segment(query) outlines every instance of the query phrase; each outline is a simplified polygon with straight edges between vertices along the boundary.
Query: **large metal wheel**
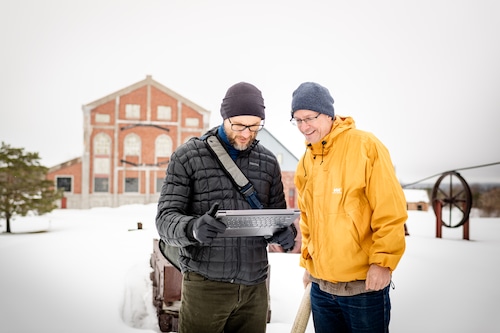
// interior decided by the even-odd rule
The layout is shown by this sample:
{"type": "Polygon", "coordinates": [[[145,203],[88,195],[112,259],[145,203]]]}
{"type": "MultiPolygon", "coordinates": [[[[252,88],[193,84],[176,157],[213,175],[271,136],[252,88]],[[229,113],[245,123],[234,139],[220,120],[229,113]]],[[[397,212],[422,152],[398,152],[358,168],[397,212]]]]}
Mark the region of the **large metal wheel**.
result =
{"type": "Polygon", "coordinates": [[[437,203],[441,201],[441,218],[442,222],[446,227],[455,228],[463,225],[468,220],[472,204],[472,196],[470,188],[464,178],[458,173],[454,171],[449,171],[441,175],[435,183],[432,193],[432,205],[437,218],[438,216],[437,207],[437,203]]]}

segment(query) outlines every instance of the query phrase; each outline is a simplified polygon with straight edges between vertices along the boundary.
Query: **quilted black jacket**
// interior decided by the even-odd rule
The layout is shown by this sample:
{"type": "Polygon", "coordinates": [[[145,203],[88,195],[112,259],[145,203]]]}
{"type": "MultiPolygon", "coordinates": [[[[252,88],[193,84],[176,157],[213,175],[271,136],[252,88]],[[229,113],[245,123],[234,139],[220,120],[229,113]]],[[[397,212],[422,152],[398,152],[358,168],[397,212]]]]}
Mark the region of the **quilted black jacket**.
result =
{"type": "MultiPolygon", "coordinates": [[[[156,220],[157,229],[161,238],[166,244],[180,248],[180,256],[179,263],[183,272],[190,271],[196,272],[211,280],[230,282],[248,285],[260,283],[267,278],[268,261],[266,240],[262,237],[224,238],[215,238],[208,247],[188,238],[185,232],[189,221],[207,212],[215,201],[219,203],[219,209],[251,209],[250,205],[228,177],[208,148],[203,138],[193,138],[178,148],[172,155],[167,170],[158,205],[156,220]]],[[[250,148],[241,152],[235,162],[256,189],[258,197],[264,208],[286,208],[280,167],[274,155],[256,140],[250,148]]],[[[206,134],[214,134],[218,131],[216,127],[206,134]]]]}

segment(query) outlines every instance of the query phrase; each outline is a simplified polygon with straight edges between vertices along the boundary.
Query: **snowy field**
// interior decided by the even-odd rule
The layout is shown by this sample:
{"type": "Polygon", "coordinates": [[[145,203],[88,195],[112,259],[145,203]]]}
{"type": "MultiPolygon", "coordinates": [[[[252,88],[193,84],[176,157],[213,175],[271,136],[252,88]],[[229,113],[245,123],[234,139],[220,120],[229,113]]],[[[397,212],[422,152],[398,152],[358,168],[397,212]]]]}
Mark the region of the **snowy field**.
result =
{"type": "MultiPolygon", "coordinates": [[[[0,233],[0,333],[100,333],[159,332],[152,300],[149,259],[153,248],[153,238],[157,238],[154,220],[156,204],[126,206],[118,208],[96,208],[88,210],[58,210],[41,217],[17,217],[11,224],[12,234],[0,233]],[[137,222],[142,222],[143,230],[137,230],[137,222]]],[[[500,284],[495,280],[500,274],[500,218],[471,218],[470,241],[462,240],[462,228],[443,228],[443,238],[435,238],[435,215],[431,212],[409,211],[407,250],[393,278],[396,288],[391,291],[392,308],[391,333],[474,332],[500,332],[496,300],[500,298],[500,284]]],[[[271,320],[266,331],[273,333],[290,331],[303,294],[302,277],[303,270],[298,266],[298,254],[270,253],[271,273],[271,320]]],[[[5,231],[5,221],[0,220],[0,232],[5,231]]],[[[311,321],[306,332],[314,332],[311,321]]]]}

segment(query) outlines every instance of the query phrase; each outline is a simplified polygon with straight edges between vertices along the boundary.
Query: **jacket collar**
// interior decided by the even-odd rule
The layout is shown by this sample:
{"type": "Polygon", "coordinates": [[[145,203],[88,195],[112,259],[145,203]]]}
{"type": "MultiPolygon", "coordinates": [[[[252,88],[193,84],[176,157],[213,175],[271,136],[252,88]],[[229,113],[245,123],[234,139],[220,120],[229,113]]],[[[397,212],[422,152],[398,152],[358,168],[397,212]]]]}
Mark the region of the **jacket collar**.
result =
{"type": "Polygon", "coordinates": [[[347,130],[355,128],[355,120],[351,117],[346,117],[336,116],[331,130],[323,139],[318,142],[313,144],[306,142],[307,149],[311,152],[312,156],[322,156],[327,155],[329,151],[333,149],[335,138],[342,133],[347,130]]]}
{"type": "Polygon", "coordinates": [[[249,154],[251,150],[252,150],[257,146],[260,141],[256,138],[247,149],[243,151],[240,151],[234,148],[229,142],[225,133],[223,125],[219,125],[207,131],[200,139],[205,141],[208,136],[213,135],[217,136],[219,140],[228,152],[231,157],[235,160],[239,156],[245,156],[249,154]]]}

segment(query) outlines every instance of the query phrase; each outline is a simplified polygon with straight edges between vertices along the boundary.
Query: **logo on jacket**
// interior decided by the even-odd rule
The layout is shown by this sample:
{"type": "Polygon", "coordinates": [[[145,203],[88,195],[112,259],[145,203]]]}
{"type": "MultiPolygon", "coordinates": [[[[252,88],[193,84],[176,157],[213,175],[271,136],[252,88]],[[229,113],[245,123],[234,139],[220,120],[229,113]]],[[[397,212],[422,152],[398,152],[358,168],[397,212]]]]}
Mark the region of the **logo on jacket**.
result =
{"type": "Polygon", "coordinates": [[[337,194],[341,195],[342,193],[342,188],[334,188],[332,194],[337,194]]]}

